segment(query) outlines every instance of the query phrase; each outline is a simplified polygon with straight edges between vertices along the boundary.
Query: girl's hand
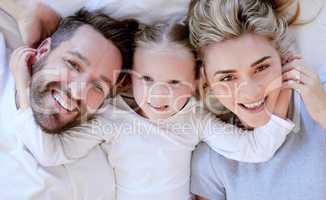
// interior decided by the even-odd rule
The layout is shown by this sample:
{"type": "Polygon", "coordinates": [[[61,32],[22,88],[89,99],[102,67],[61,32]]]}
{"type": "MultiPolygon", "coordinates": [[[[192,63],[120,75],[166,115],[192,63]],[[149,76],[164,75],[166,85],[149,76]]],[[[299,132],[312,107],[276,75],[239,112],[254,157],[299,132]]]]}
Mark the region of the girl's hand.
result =
{"type": "Polygon", "coordinates": [[[21,37],[24,43],[28,46],[33,47],[37,47],[39,43],[52,34],[56,30],[60,20],[60,16],[51,8],[45,4],[42,0],[0,0],[0,8],[2,9],[16,20],[21,37]]]}
{"type": "Polygon", "coordinates": [[[319,75],[315,73],[315,72],[304,64],[303,59],[295,59],[290,63],[286,65],[283,69],[283,78],[284,88],[290,88],[295,90],[300,93],[301,96],[309,113],[314,120],[322,125],[322,127],[326,129],[326,93],[320,80],[319,75]]]}
{"type": "Polygon", "coordinates": [[[12,54],[10,60],[10,68],[14,77],[16,84],[16,103],[18,100],[20,108],[24,108],[29,107],[29,89],[31,81],[31,63],[35,63],[36,50],[25,46],[24,46],[15,50],[12,54]]]}

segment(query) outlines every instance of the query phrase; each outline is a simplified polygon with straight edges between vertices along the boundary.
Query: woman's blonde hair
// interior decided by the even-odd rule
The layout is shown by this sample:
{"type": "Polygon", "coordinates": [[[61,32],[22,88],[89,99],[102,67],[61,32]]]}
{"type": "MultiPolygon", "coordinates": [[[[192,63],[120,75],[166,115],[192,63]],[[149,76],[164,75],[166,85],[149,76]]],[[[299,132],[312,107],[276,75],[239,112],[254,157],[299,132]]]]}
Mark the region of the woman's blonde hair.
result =
{"type": "Polygon", "coordinates": [[[280,0],[276,1],[264,0],[195,0],[192,3],[189,13],[190,41],[196,49],[200,49],[215,42],[219,42],[239,37],[246,33],[252,33],[265,36],[274,42],[275,46],[279,51],[281,56],[285,55],[288,51],[291,41],[287,37],[287,28],[289,24],[295,23],[300,11],[299,4],[292,0],[280,0]],[[294,4],[298,6],[293,16],[289,17],[288,12],[289,10],[294,4]]]}
{"type": "MultiPolygon", "coordinates": [[[[292,43],[292,39],[288,37],[287,32],[288,26],[292,24],[296,24],[300,11],[300,7],[298,2],[294,0],[206,0],[193,0],[191,4],[188,17],[190,32],[190,41],[200,54],[204,53],[203,47],[219,42],[240,37],[244,34],[251,33],[264,36],[271,40],[282,57],[286,56],[292,43]],[[293,11],[294,5],[296,10],[293,11]]],[[[210,94],[207,83],[203,75],[199,87],[199,93],[207,108],[216,114],[222,120],[227,122],[237,117],[222,105],[219,101],[210,94]]]]}

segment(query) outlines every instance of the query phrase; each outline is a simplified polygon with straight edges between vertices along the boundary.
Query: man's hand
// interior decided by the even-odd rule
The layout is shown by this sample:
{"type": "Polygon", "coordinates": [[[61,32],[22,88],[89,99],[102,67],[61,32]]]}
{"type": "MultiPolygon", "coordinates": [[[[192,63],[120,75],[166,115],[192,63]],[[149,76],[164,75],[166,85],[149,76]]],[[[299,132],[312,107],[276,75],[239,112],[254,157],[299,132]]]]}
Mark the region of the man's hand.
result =
{"type": "Polygon", "coordinates": [[[33,47],[37,47],[38,43],[52,34],[56,29],[59,23],[60,18],[56,12],[46,5],[39,0],[0,0],[0,8],[7,12],[11,16],[16,20],[23,42],[28,46],[33,47]]]}

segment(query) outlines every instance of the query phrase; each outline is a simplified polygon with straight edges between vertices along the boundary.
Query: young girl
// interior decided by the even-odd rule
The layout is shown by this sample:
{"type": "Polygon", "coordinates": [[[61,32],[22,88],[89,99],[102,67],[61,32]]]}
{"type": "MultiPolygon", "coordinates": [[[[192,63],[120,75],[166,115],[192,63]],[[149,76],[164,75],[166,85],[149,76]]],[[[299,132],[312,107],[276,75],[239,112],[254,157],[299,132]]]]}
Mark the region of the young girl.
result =
{"type": "MultiPolygon", "coordinates": [[[[269,160],[283,143],[287,135],[293,127],[292,123],[273,115],[269,123],[252,131],[245,131],[219,121],[215,116],[204,110],[193,96],[196,88],[196,75],[198,71],[193,52],[188,41],[188,28],[179,24],[163,24],[152,27],[147,27],[140,31],[136,39],[137,45],[135,52],[133,70],[130,74],[132,83],[132,98],[123,95],[119,95],[109,101],[104,107],[104,112],[100,113],[93,119],[67,131],[63,134],[57,135],[45,134],[37,125],[32,121],[33,117],[30,108],[22,109],[17,119],[20,123],[18,136],[39,161],[43,165],[51,166],[69,163],[86,155],[95,145],[100,145],[108,155],[108,159],[114,169],[116,180],[116,199],[130,200],[145,199],[152,200],[191,199],[189,190],[190,178],[190,164],[192,151],[199,142],[203,141],[210,145],[216,152],[228,158],[246,162],[263,162],[269,160]]],[[[22,72],[19,60],[12,60],[13,71],[15,75],[17,84],[22,84],[22,72]]],[[[24,97],[18,100],[22,103],[27,101],[23,95],[18,95],[24,97]]],[[[25,61],[28,54],[26,53],[20,57],[25,61]]]]}

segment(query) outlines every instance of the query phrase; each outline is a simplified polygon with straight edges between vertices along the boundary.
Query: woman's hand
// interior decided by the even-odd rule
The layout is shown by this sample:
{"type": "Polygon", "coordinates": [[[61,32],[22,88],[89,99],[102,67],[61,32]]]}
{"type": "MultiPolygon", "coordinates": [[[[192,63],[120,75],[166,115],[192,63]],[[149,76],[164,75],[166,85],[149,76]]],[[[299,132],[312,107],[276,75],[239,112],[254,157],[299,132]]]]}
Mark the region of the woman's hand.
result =
{"type": "Polygon", "coordinates": [[[29,107],[29,91],[31,80],[31,64],[34,63],[36,54],[36,50],[31,48],[28,48],[26,45],[15,50],[12,54],[10,60],[10,68],[14,77],[16,84],[16,103],[18,102],[19,107],[23,109],[29,107]]]}
{"type": "Polygon", "coordinates": [[[283,78],[284,88],[290,88],[295,90],[299,92],[308,111],[311,116],[316,122],[320,123],[322,127],[326,129],[326,93],[321,82],[319,75],[311,69],[304,64],[303,59],[296,59],[283,67],[283,78]]]}
{"type": "MultiPolygon", "coordinates": [[[[284,119],[286,119],[288,118],[288,114],[289,106],[291,102],[292,93],[293,93],[292,89],[288,88],[281,88],[280,94],[279,94],[276,105],[277,105],[274,110],[273,114],[284,119]]],[[[301,59],[301,57],[292,55],[293,54],[290,54],[288,55],[282,59],[282,69],[287,68],[293,61],[297,59],[301,59]]]]}

